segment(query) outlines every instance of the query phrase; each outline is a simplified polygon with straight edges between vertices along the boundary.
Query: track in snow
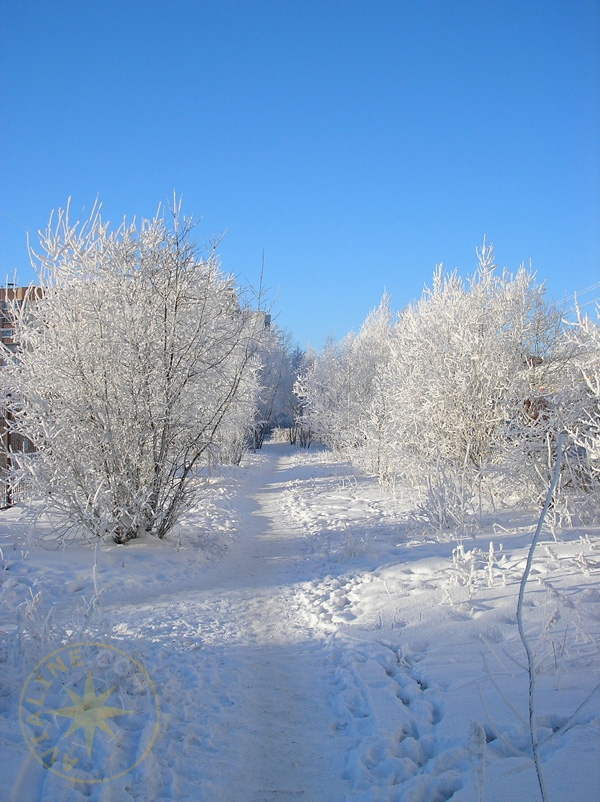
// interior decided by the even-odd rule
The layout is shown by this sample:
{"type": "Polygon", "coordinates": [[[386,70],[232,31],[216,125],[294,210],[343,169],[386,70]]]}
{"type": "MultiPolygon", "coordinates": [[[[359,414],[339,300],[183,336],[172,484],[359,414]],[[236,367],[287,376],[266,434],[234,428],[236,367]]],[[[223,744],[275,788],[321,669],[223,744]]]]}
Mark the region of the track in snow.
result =
{"type": "Polygon", "coordinates": [[[223,557],[207,565],[199,578],[199,589],[178,594],[167,593],[128,610],[119,605],[119,625],[124,634],[166,642],[172,634],[173,648],[179,651],[178,660],[156,661],[154,679],[161,702],[164,724],[155,749],[160,769],[160,799],[235,800],[239,802],[287,802],[297,799],[324,802],[344,799],[350,786],[342,777],[345,758],[344,743],[336,730],[336,715],[330,704],[334,678],[325,637],[296,615],[296,584],[309,582],[313,575],[310,544],[299,529],[284,516],[280,500],[291,458],[274,447],[259,456],[245,473],[237,501],[238,535],[223,557]]]}

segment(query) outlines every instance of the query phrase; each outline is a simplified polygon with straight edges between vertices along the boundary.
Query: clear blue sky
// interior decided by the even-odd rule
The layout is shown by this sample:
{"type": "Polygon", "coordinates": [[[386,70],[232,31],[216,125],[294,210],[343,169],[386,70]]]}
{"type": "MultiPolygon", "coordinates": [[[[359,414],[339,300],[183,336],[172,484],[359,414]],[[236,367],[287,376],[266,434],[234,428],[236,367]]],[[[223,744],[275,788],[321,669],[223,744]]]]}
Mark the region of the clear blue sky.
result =
{"type": "MultiPolygon", "coordinates": [[[[220,250],[224,270],[256,283],[264,253],[266,283],[277,293],[278,322],[301,344],[320,348],[329,333],[338,339],[359,325],[387,287],[396,310],[418,296],[439,261],[466,274],[475,268],[475,249],[485,235],[494,244],[498,263],[512,270],[529,260],[556,300],[600,283],[600,0],[134,0],[4,1],[0,5],[0,277],[16,272],[22,284],[31,281],[25,237],[46,226],[50,212],[71,198],[72,213],[85,216],[98,195],[108,220],[154,215],[158,203],[180,193],[185,212],[202,219],[197,230],[202,241],[226,231],[220,250]]],[[[597,287],[581,300],[600,296],[597,287]]]]}

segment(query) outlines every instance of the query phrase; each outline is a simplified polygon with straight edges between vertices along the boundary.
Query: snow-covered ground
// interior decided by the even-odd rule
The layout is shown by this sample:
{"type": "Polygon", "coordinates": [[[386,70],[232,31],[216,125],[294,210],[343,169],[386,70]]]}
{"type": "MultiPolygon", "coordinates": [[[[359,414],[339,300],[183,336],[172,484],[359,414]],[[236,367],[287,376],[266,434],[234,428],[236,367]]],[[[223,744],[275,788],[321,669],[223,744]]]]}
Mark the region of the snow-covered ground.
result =
{"type": "MultiPolygon", "coordinates": [[[[307,802],[502,802],[540,799],[527,728],[529,679],[515,618],[519,585],[536,520],[535,513],[504,511],[482,521],[480,530],[461,544],[419,528],[409,516],[410,500],[393,499],[323,450],[297,451],[281,444],[267,444],[262,452],[213,479],[209,496],[165,542],[145,538],[123,546],[42,548],[16,509],[1,512],[0,799],[30,802],[82,801],[307,802]],[[77,718],[87,698],[89,719],[77,718]],[[111,718],[100,721],[104,704],[111,718]]],[[[543,768],[550,802],[589,802],[600,798],[600,692],[593,692],[600,681],[600,531],[584,528],[541,536],[525,596],[524,620],[536,658],[536,706],[543,768]]]]}

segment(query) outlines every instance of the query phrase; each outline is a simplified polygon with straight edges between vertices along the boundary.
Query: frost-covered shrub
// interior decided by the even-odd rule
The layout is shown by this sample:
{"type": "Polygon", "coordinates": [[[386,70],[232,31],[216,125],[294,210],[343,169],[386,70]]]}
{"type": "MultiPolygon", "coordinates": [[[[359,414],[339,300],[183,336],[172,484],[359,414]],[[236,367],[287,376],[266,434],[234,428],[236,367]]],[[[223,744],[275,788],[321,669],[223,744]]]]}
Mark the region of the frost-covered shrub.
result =
{"type": "Polygon", "coordinates": [[[384,370],[388,357],[391,314],[388,295],[384,295],[378,308],[369,314],[358,335],[348,334],[339,344],[330,338],[319,356],[312,359],[301,373],[294,388],[303,409],[299,421],[301,427],[310,432],[314,438],[384,478],[387,473],[387,446],[389,442],[386,413],[386,393],[383,383],[384,370]]]}
{"type": "Polygon", "coordinates": [[[544,303],[542,286],[536,284],[534,276],[522,267],[514,276],[505,271],[496,274],[491,247],[484,246],[479,253],[479,269],[466,283],[454,272],[446,276],[438,267],[431,286],[417,303],[409,306],[400,314],[391,343],[392,353],[389,364],[390,405],[394,412],[394,462],[398,471],[410,474],[416,471],[425,476],[436,470],[438,464],[467,466],[475,479],[502,454],[507,422],[511,419],[514,407],[526,403],[539,377],[531,371],[531,365],[549,366],[560,325],[560,314],[544,303]]]}
{"type": "Polygon", "coordinates": [[[475,495],[471,489],[468,477],[468,470],[463,467],[446,465],[440,462],[432,472],[427,475],[421,501],[412,517],[418,522],[426,525],[441,535],[450,531],[459,535],[464,535],[472,526],[475,520],[475,495]]]}
{"type": "Polygon", "coordinates": [[[515,275],[496,271],[492,248],[483,242],[476,272],[467,280],[437,267],[431,287],[426,288],[420,300],[407,306],[393,321],[387,296],[367,318],[358,335],[350,334],[339,343],[330,341],[297,383],[305,405],[305,417],[318,438],[370,473],[376,474],[384,486],[394,489],[400,480],[425,490],[423,513],[438,530],[464,525],[464,517],[475,494],[480,505],[490,480],[515,472],[546,488],[546,475],[537,480],[544,446],[541,428],[533,425],[525,410],[555,384],[564,366],[560,352],[561,312],[544,300],[544,289],[523,266],[515,275]],[[451,479],[459,473],[459,485],[451,479]]]}
{"type": "Polygon", "coordinates": [[[241,306],[233,280],[222,273],[214,252],[201,259],[191,239],[192,224],[174,209],[170,227],[162,216],[130,225],[124,223],[112,234],[96,211],[84,225],[70,225],[67,212],[60,212],[54,229],[50,225],[41,240],[42,252],[37,258],[42,295],[27,305],[17,321],[16,338],[22,346],[16,358],[5,352],[3,372],[4,401],[12,415],[14,428],[33,442],[36,452],[16,455],[17,479],[29,476],[45,507],[66,530],[94,537],[110,536],[122,543],[146,531],[163,538],[200,487],[196,470],[211,459],[234,458],[254,416],[257,387],[254,354],[260,321],[241,306]]]}
{"type": "Polygon", "coordinates": [[[530,367],[530,389],[525,403],[516,396],[508,417],[503,458],[510,471],[508,475],[512,488],[518,491],[521,497],[540,503],[546,494],[556,460],[558,437],[563,436],[562,460],[547,521],[556,525],[572,524],[574,520],[590,522],[598,517],[600,506],[600,331],[597,324],[579,315],[576,323],[568,326],[555,346],[553,359],[530,367]]]}
{"type": "Polygon", "coordinates": [[[568,332],[568,339],[575,352],[571,364],[572,386],[570,403],[567,408],[565,427],[574,445],[565,454],[575,462],[576,481],[589,508],[595,510],[595,515],[600,516],[600,306],[596,306],[596,322],[578,313],[577,324],[568,332]]]}
{"type": "Polygon", "coordinates": [[[276,427],[271,430],[270,437],[270,441],[274,443],[289,443],[289,428],[276,427]]]}
{"type": "Polygon", "coordinates": [[[265,439],[276,428],[288,427],[287,439],[289,439],[289,430],[294,424],[293,405],[293,387],[295,380],[295,362],[300,358],[298,349],[291,346],[291,335],[272,324],[263,334],[257,353],[260,367],[258,373],[260,387],[252,437],[252,448],[261,448],[265,439]]]}
{"type": "Polygon", "coordinates": [[[299,425],[313,433],[314,438],[338,452],[342,452],[356,443],[356,430],[354,424],[353,411],[355,407],[354,398],[351,348],[355,335],[350,334],[339,344],[330,338],[318,358],[314,359],[305,372],[299,376],[294,388],[302,409],[299,425]]]}

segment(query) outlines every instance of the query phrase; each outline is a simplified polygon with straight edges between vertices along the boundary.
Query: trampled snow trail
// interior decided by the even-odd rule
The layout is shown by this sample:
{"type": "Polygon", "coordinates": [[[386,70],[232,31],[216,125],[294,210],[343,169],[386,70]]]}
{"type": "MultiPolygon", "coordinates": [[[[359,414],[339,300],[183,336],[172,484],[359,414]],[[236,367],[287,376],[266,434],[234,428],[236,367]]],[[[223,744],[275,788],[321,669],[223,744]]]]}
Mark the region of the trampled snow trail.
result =
{"type": "Polygon", "coordinates": [[[328,706],[328,687],[333,672],[326,659],[323,641],[301,627],[293,614],[293,584],[301,577],[310,578],[307,544],[301,533],[283,515],[280,499],[289,459],[267,449],[264,461],[248,473],[245,500],[241,506],[240,538],[220,564],[206,574],[214,584],[211,593],[222,594],[226,607],[222,612],[221,625],[232,628],[224,643],[226,662],[236,668],[238,688],[230,688],[235,700],[231,724],[219,747],[219,760],[230,767],[228,782],[218,782],[223,798],[251,802],[285,802],[296,799],[327,802],[346,796],[341,778],[344,756],[335,733],[333,712],[328,706]]]}
{"type": "Polygon", "coordinates": [[[164,673],[156,661],[154,679],[161,705],[163,726],[154,751],[163,774],[156,798],[248,802],[286,802],[299,799],[321,802],[344,799],[349,785],[342,779],[345,757],[344,744],[336,732],[334,711],[328,705],[334,673],[321,630],[311,631],[295,614],[295,584],[312,580],[313,573],[309,542],[284,514],[280,499],[291,460],[287,448],[267,447],[245,473],[236,503],[238,536],[224,555],[206,566],[199,576],[196,589],[151,599],[134,610],[118,609],[123,634],[163,638],[170,630],[177,639],[174,648],[189,647],[177,660],[165,659],[164,673]]]}

